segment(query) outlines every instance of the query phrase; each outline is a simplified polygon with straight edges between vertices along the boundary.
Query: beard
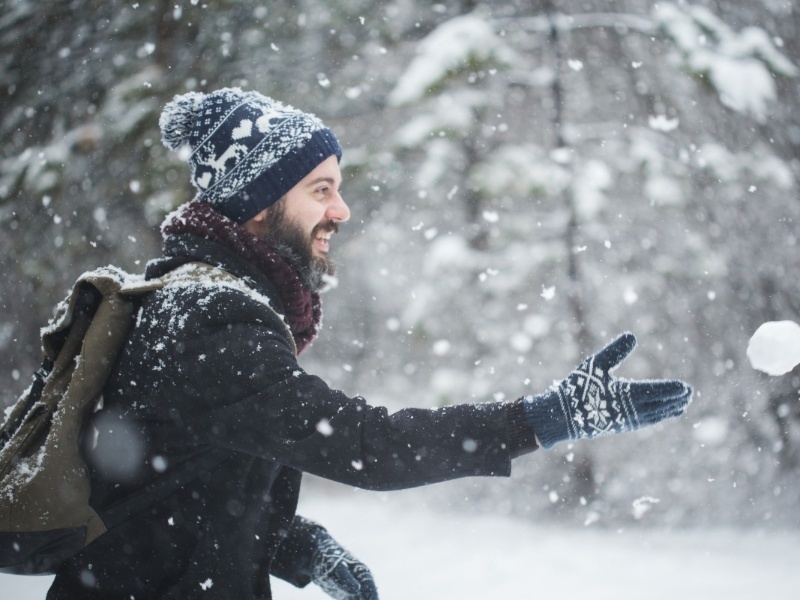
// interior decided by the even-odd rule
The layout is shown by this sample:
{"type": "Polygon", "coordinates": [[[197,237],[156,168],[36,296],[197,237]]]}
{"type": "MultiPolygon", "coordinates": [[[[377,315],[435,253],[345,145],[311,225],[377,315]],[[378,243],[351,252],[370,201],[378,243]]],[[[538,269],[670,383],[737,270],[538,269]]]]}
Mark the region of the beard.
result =
{"type": "Polygon", "coordinates": [[[321,292],[328,284],[327,279],[333,276],[336,270],[336,264],[326,256],[314,256],[312,245],[318,233],[322,231],[338,232],[338,225],[332,220],[324,221],[315,226],[310,235],[306,234],[301,227],[286,216],[284,199],[280,199],[268,210],[265,223],[267,231],[263,239],[282,257],[288,261],[300,279],[304,286],[313,292],[321,292]]]}

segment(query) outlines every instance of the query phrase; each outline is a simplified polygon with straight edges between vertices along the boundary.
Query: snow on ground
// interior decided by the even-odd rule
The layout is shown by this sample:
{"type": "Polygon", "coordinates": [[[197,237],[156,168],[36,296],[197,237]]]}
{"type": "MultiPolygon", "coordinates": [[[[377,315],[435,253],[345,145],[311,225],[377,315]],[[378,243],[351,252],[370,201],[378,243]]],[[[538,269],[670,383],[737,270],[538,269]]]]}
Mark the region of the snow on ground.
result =
{"type": "MultiPolygon", "coordinates": [[[[426,505],[426,490],[377,494],[335,486],[312,486],[301,504],[300,512],[323,523],[351,552],[368,563],[377,579],[381,600],[433,599],[438,600],[473,600],[589,597],[595,600],[690,600],[707,598],[785,600],[800,599],[800,532],[750,532],[727,530],[664,531],[647,529],[639,524],[619,531],[594,527],[572,529],[496,516],[441,510],[426,505]]],[[[0,576],[0,600],[43,600],[50,578],[0,576]]],[[[276,600],[322,600],[329,597],[312,585],[302,591],[276,580],[273,593],[276,600]]]]}

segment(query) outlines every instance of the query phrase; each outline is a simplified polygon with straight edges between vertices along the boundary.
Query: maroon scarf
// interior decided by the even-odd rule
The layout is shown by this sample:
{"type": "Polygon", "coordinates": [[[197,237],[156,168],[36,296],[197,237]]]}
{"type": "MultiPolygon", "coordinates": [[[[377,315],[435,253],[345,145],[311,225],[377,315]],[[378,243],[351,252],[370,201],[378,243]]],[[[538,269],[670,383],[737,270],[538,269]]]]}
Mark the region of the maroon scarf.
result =
{"type": "Polygon", "coordinates": [[[189,234],[200,236],[218,243],[248,260],[264,273],[275,286],[299,354],[311,344],[317,335],[321,321],[322,313],[321,299],[318,293],[313,293],[306,288],[287,260],[279,255],[272,247],[234,222],[213,209],[208,203],[195,200],[183,206],[170,217],[162,226],[162,233],[165,237],[170,235],[189,234]]]}

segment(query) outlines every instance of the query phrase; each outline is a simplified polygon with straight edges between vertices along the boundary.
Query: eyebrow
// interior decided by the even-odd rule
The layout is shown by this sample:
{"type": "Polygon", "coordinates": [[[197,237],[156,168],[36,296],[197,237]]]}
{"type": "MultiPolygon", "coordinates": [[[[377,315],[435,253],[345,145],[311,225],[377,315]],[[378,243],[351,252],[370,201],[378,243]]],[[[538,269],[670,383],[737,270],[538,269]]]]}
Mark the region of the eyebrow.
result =
{"type": "Polygon", "coordinates": [[[319,177],[309,182],[306,186],[306,187],[310,187],[322,182],[325,182],[330,184],[334,186],[335,182],[334,178],[330,177],[319,177]]]}

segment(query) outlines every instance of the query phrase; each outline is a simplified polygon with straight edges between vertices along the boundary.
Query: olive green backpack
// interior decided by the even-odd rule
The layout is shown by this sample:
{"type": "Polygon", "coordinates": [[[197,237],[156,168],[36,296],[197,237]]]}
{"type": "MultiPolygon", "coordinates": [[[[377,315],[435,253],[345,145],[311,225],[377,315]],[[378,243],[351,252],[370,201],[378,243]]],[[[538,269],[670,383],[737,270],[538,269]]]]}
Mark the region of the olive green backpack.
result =
{"type": "Polygon", "coordinates": [[[52,574],[63,561],[75,555],[105,532],[173,492],[221,459],[210,452],[188,463],[129,498],[99,514],[89,505],[90,483],[88,471],[80,450],[80,440],[84,426],[95,409],[111,370],[131,328],[142,296],[160,288],[177,277],[227,279],[236,279],[226,272],[202,263],[193,263],[194,269],[171,272],[159,279],[147,280],[110,266],[85,273],[77,280],[68,296],[57,306],[55,315],[48,326],[42,329],[43,365],[34,375],[33,382],[9,410],[0,431],[0,572],[19,574],[52,574]]]}

